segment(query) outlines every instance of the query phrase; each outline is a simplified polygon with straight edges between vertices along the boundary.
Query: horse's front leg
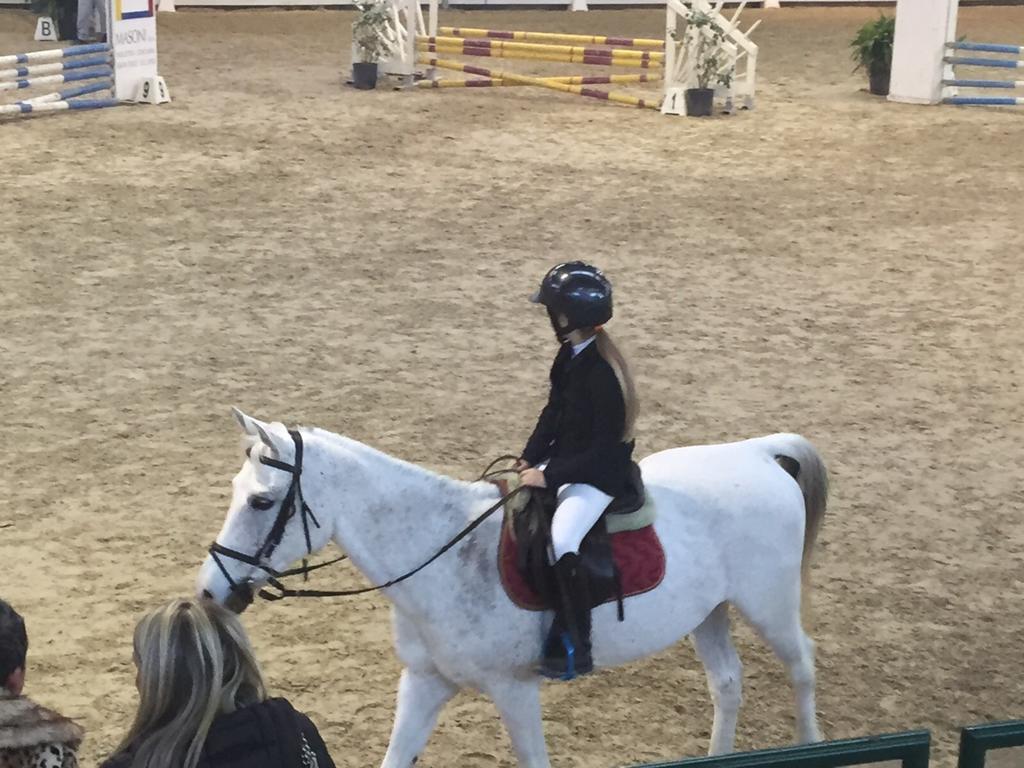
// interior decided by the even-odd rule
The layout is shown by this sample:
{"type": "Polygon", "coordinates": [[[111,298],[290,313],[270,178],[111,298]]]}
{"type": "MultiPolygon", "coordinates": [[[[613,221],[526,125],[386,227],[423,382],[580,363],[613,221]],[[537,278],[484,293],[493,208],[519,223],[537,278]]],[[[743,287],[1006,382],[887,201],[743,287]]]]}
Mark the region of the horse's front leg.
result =
{"type": "Polygon", "coordinates": [[[435,725],[439,712],[459,688],[435,671],[419,672],[406,668],[402,673],[399,686],[396,713],[391,738],[381,768],[410,768],[424,747],[435,725]]]}
{"type": "Polygon", "coordinates": [[[503,678],[484,685],[486,693],[492,698],[500,712],[521,768],[550,768],[543,731],[542,714],[540,696],[540,678],[525,680],[510,678],[503,678]]]}

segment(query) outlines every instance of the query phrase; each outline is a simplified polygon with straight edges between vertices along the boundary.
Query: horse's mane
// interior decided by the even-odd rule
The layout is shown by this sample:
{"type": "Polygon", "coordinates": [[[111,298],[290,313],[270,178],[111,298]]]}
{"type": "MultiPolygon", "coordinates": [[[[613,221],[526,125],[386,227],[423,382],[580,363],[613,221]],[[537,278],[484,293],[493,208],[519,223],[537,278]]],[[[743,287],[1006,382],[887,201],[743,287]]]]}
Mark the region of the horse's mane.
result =
{"type": "Polygon", "coordinates": [[[496,491],[490,483],[468,482],[451,477],[397,457],[354,439],[317,427],[301,427],[303,432],[332,444],[352,454],[360,460],[383,466],[399,467],[404,471],[427,482],[436,484],[452,490],[479,490],[482,496],[491,496],[496,491]]]}

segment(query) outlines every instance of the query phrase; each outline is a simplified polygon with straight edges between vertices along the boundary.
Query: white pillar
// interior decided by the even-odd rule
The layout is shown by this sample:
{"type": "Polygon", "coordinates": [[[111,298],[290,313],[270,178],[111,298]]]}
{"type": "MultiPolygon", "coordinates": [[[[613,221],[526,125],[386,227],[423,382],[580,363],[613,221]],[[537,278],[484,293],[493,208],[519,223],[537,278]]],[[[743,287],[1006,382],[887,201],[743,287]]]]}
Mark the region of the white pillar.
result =
{"type": "Polygon", "coordinates": [[[404,68],[402,73],[405,87],[413,87],[415,80],[414,74],[416,66],[417,56],[416,41],[419,33],[418,18],[421,11],[418,0],[405,0],[405,18],[406,36],[403,42],[405,47],[403,61],[404,68]]]}
{"type": "MultiPolygon", "coordinates": [[[[438,0],[429,0],[428,21],[428,26],[426,30],[427,36],[432,37],[438,36],[439,15],[438,0]]],[[[433,67],[427,67],[424,71],[425,78],[431,81],[438,80],[438,70],[433,67]]]]}
{"type": "Polygon", "coordinates": [[[430,0],[429,3],[427,35],[431,37],[436,37],[438,34],[438,22],[439,18],[438,5],[438,0],[430,0]]]}
{"type": "Polygon", "coordinates": [[[958,0],[898,0],[889,101],[924,104],[936,104],[942,99],[942,80],[945,67],[943,59],[947,54],[946,43],[956,41],[958,0]]]}

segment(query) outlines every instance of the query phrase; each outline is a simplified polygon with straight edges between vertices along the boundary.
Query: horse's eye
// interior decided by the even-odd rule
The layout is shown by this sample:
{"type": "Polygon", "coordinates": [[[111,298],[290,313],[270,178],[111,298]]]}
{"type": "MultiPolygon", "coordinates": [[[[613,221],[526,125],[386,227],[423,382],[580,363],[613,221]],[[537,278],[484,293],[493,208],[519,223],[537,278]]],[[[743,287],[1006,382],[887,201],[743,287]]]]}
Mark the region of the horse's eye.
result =
{"type": "Polygon", "coordinates": [[[274,500],[269,498],[256,496],[251,498],[249,502],[251,507],[257,510],[266,510],[270,508],[275,504],[274,500]]]}

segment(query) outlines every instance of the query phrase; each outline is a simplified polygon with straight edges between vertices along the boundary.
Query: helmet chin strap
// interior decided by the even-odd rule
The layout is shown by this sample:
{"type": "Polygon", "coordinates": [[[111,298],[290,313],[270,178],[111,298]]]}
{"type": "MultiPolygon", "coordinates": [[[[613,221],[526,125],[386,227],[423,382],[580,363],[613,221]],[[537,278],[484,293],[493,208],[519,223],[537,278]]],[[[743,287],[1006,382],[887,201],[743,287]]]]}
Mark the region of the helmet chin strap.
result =
{"type": "Polygon", "coordinates": [[[568,335],[571,331],[570,329],[560,327],[558,322],[556,313],[548,307],[547,312],[553,330],[559,342],[564,343],[568,340],[568,335]]]}

